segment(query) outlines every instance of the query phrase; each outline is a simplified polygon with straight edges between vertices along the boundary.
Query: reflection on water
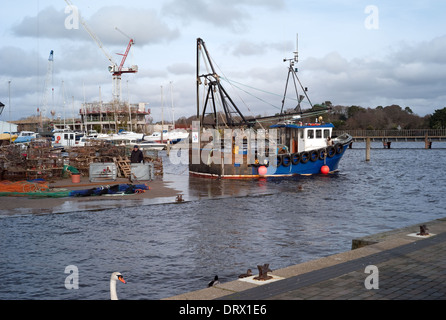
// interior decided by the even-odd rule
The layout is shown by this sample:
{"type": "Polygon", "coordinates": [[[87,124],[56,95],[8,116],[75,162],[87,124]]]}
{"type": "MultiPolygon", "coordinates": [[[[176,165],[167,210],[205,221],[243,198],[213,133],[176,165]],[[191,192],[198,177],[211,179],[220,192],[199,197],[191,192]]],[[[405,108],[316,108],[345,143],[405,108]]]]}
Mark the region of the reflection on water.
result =
{"type": "Polygon", "coordinates": [[[212,180],[190,177],[184,167],[172,166],[165,160],[165,180],[183,193],[186,203],[163,203],[93,211],[82,211],[65,214],[25,215],[0,218],[2,281],[0,288],[0,299],[109,299],[108,282],[111,273],[119,270],[129,283],[117,286],[120,299],[159,299],[206,287],[216,273],[223,282],[233,280],[248,268],[255,270],[259,264],[269,263],[272,269],[280,268],[351,249],[351,239],[444,217],[446,176],[445,149],[426,150],[419,148],[399,149],[397,143],[392,144],[393,149],[373,148],[370,162],[365,162],[365,151],[358,143],[346,153],[340,164],[340,173],[327,176],[319,175],[277,180],[212,180]],[[64,270],[70,264],[79,268],[79,290],[67,290],[64,286],[65,277],[64,270]]]}

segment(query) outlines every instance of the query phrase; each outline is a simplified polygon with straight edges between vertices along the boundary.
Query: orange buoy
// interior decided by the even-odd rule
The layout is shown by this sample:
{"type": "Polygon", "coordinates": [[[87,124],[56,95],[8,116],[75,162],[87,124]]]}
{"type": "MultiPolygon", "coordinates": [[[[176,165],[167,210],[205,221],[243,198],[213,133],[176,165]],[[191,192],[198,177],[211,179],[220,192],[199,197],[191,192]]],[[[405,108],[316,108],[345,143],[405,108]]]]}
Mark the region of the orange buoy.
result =
{"type": "Polygon", "coordinates": [[[258,169],[259,176],[260,175],[266,175],[267,171],[267,168],[264,166],[260,166],[258,169]]]}
{"type": "Polygon", "coordinates": [[[328,174],[330,170],[328,166],[326,165],[325,165],[321,167],[321,173],[324,174],[328,174]]]}

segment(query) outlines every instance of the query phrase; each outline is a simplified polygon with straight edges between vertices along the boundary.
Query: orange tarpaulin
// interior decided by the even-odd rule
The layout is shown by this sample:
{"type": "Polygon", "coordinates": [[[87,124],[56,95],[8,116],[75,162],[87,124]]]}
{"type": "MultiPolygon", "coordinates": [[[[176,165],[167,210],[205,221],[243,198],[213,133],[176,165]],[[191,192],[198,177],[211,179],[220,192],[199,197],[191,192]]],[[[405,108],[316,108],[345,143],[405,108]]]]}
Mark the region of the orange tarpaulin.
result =
{"type": "Polygon", "coordinates": [[[47,182],[43,181],[19,181],[15,182],[7,181],[1,181],[0,184],[0,192],[14,192],[23,193],[38,192],[42,192],[49,191],[49,186],[47,182]]]}

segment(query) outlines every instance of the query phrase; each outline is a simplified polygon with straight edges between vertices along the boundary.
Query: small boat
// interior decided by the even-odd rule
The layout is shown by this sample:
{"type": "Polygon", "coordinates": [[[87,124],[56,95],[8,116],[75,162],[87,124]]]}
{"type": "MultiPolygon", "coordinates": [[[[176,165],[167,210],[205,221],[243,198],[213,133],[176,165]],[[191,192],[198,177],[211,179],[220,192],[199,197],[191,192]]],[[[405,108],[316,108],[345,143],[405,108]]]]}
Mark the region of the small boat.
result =
{"type": "Polygon", "coordinates": [[[4,133],[0,134],[0,145],[4,143],[9,143],[9,141],[10,141],[14,142],[15,140],[18,136],[17,134],[12,134],[12,135],[9,133],[4,133]]]}
{"type": "Polygon", "coordinates": [[[166,143],[175,144],[182,140],[187,139],[188,139],[189,135],[187,131],[179,129],[178,129],[170,131],[164,130],[163,129],[162,138],[161,136],[161,132],[155,132],[151,135],[147,136],[144,137],[144,140],[149,142],[166,143]]]}
{"type": "Polygon", "coordinates": [[[142,133],[137,133],[126,131],[120,131],[119,133],[115,134],[98,134],[96,137],[97,139],[110,141],[116,144],[135,144],[138,142],[143,140],[144,134],[142,133]]]}
{"type": "Polygon", "coordinates": [[[21,131],[17,137],[14,141],[14,143],[26,143],[36,139],[38,135],[39,134],[31,131],[21,131]]]}
{"type": "Polygon", "coordinates": [[[69,130],[55,130],[54,132],[53,130],[52,142],[52,146],[56,148],[73,147],[79,146],[79,142],[83,134],[69,130]]]}
{"type": "Polygon", "coordinates": [[[159,151],[163,150],[167,148],[167,144],[154,142],[142,141],[144,142],[137,143],[137,144],[141,150],[159,150],[159,151]]]}

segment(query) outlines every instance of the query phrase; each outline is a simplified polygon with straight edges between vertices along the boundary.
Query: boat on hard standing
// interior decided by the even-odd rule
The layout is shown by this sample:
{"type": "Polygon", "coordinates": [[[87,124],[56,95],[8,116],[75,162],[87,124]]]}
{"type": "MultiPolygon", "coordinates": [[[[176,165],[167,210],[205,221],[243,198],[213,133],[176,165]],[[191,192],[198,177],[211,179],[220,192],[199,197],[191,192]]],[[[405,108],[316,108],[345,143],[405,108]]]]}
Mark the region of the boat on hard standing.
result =
{"type": "Polygon", "coordinates": [[[53,148],[60,148],[73,147],[77,145],[78,141],[78,137],[80,137],[80,134],[70,130],[54,130],[53,133],[51,140],[53,148]]]}
{"type": "Polygon", "coordinates": [[[38,133],[30,131],[21,131],[18,135],[18,136],[14,141],[14,143],[27,143],[37,139],[38,135],[38,133]]]}
{"type": "Polygon", "coordinates": [[[197,67],[197,94],[204,90],[204,106],[197,105],[197,113],[201,119],[192,127],[192,146],[189,159],[189,171],[191,175],[214,178],[233,179],[269,177],[288,177],[298,175],[327,174],[336,172],[342,158],[353,138],[347,134],[336,137],[332,135],[334,125],[324,121],[324,115],[329,112],[330,108],[314,108],[307,96],[306,89],[301,86],[303,95],[298,95],[297,99],[298,103],[292,112],[283,112],[287,88],[290,78],[293,77],[296,93],[298,92],[297,83],[302,84],[297,77],[297,70],[294,65],[297,61],[297,51],[293,59],[289,59],[290,63],[285,95],[282,101],[282,109],[279,115],[260,118],[246,119],[224,89],[220,82],[220,78],[216,73],[203,40],[197,39],[197,62],[202,55],[208,61],[204,64],[212,69],[202,73],[197,67]],[[300,105],[306,97],[311,108],[306,111],[302,111],[300,105]],[[217,111],[216,101],[221,101],[222,112],[217,111]],[[268,121],[272,124],[266,130],[263,125],[268,121]],[[226,129],[232,129],[230,138],[226,129]],[[220,133],[225,131],[223,140],[220,133]],[[219,98],[215,99],[215,94],[220,94],[219,98]],[[199,87],[204,84],[204,89],[199,87]]]}
{"type": "Polygon", "coordinates": [[[143,140],[144,134],[142,133],[137,133],[129,131],[124,131],[122,130],[117,133],[111,134],[100,134],[96,135],[96,138],[99,139],[103,140],[114,141],[118,140],[120,141],[125,140],[134,141],[134,142],[143,140]]]}
{"type": "Polygon", "coordinates": [[[167,148],[167,144],[163,143],[154,142],[144,141],[143,141],[138,143],[139,149],[144,150],[157,150],[159,151],[164,150],[167,148]]]}
{"type": "Polygon", "coordinates": [[[181,141],[189,138],[189,134],[186,130],[176,129],[171,131],[163,130],[163,133],[159,132],[155,132],[151,135],[145,136],[144,139],[145,141],[150,142],[162,143],[167,144],[167,143],[171,144],[175,144],[181,141]]]}

